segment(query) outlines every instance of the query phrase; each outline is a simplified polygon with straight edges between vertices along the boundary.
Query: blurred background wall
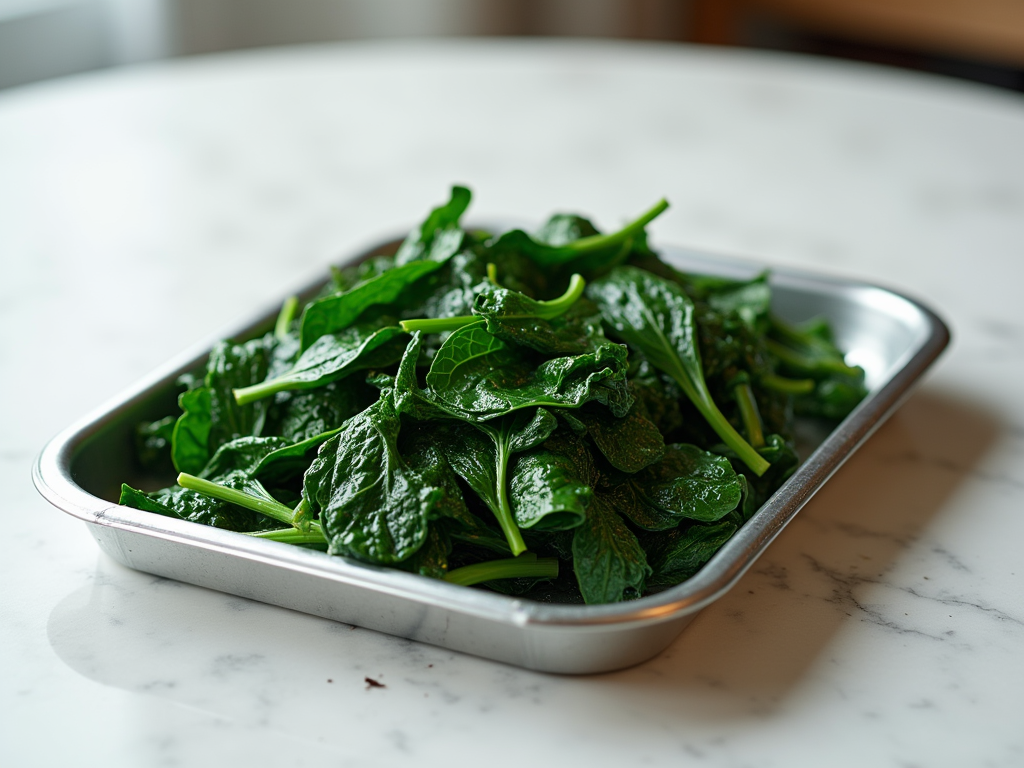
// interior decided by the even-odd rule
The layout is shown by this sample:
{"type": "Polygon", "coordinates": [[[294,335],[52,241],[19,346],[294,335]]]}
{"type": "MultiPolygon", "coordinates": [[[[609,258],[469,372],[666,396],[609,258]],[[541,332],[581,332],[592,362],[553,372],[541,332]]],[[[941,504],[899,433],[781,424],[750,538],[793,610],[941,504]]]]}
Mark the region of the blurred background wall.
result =
{"type": "Polygon", "coordinates": [[[0,0],[0,89],[71,74],[144,61],[253,47],[388,37],[486,35],[580,36],[681,41],[783,50],[861,60],[955,76],[1024,92],[1024,0],[0,0]]]}

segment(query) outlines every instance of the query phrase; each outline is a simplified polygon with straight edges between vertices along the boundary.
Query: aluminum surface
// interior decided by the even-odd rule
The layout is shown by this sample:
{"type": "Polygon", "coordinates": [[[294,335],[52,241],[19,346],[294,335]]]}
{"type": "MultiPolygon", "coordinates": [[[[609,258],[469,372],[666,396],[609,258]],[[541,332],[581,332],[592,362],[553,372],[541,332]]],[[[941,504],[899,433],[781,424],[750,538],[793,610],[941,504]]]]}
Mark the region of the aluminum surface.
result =
{"type": "MultiPolygon", "coordinates": [[[[121,482],[154,488],[154,479],[139,476],[132,451],[135,424],[176,412],[175,381],[181,373],[203,364],[210,348],[221,338],[244,338],[271,328],[277,312],[276,305],[249,322],[219,334],[179,356],[112,401],[55,437],[42,451],[32,473],[37,489],[53,505],[86,522],[102,550],[127,567],[312,614],[532,669],[560,673],[595,673],[633,665],[655,656],[673,640],[698,611],[727,592],[799,510],[865,439],[895,410],[917,380],[948,343],[949,333],[940,319],[922,304],[885,288],[784,269],[772,269],[773,310],[787,320],[798,321],[821,315],[830,320],[841,348],[866,371],[869,395],[843,422],[821,440],[791,478],[693,578],[666,591],[631,602],[600,606],[562,605],[527,601],[350,561],[309,550],[122,507],[116,504],[121,482]]],[[[683,270],[735,277],[756,275],[764,266],[663,246],[662,256],[683,270]]],[[[308,287],[301,295],[309,298],[320,284],[308,287]]]]}

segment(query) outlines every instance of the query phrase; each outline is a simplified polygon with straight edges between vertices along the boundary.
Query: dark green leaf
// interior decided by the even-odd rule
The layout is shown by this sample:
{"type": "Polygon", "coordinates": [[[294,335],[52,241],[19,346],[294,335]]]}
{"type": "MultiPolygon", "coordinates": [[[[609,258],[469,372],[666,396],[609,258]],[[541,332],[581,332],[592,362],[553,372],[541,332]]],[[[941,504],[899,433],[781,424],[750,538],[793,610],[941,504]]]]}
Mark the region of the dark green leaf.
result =
{"type": "Polygon", "coordinates": [[[396,265],[400,267],[412,262],[423,260],[445,261],[460,249],[465,235],[459,223],[461,217],[470,204],[472,196],[469,189],[459,186],[452,186],[450,201],[432,210],[423,224],[409,235],[398,250],[395,259],[396,265]]]}
{"type": "MultiPolygon", "coordinates": [[[[474,313],[486,320],[486,329],[495,336],[505,341],[529,348],[547,356],[571,356],[595,352],[601,346],[610,343],[604,336],[599,313],[595,304],[582,296],[563,314],[549,319],[525,314],[526,307],[520,307],[520,312],[513,311],[515,302],[502,302],[495,298],[495,293],[482,293],[477,298],[474,313]]],[[[506,296],[513,292],[505,292],[506,296]]]]}
{"type": "Polygon", "coordinates": [[[300,442],[337,428],[345,421],[368,407],[376,398],[376,392],[359,376],[351,376],[312,390],[300,390],[278,394],[272,410],[275,416],[274,423],[275,432],[291,442],[300,442]]]}
{"type": "Polygon", "coordinates": [[[442,494],[431,512],[431,519],[447,518],[462,527],[473,528],[476,524],[476,518],[469,512],[454,472],[442,447],[438,444],[432,423],[409,428],[403,428],[400,444],[401,453],[411,468],[421,473],[425,482],[442,490],[442,494]]]}
{"type": "Polygon", "coordinates": [[[309,466],[316,451],[323,443],[341,431],[342,426],[332,429],[295,443],[288,443],[265,455],[253,469],[251,474],[266,481],[279,481],[294,475],[303,473],[309,466]]]}
{"type": "Polygon", "coordinates": [[[575,214],[554,214],[535,233],[536,240],[553,247],[559,247],[601,234],[589,219],[575,214]]]}
{"type": "Polygon", "coordinates": [[[660,459],[665,451],[664,437],[655,424],[646,416],[644,402],[636,398],[633,407],[622,418],[616,417],[606,409],[586,406],[573,412],[596,446],[613,467],[627,473],[637,472],[660,459]]]}
{"type": "Polygon", "coordinates": [[[737,471],[747,475],[748,491],[748,498],[744,499],[744,510],[760,508],[781,485],[792,475],[799,463],[799,457],[793,444],[776,434],[766,436],[766,445],[758,450],[771,464],[771,469],[761,477],[753,476],[726,446],[717,446],[713,449],[731,458],[737,471]]]}
{"type": "Polygon", "coordinates": [[[283,438],[271,436],[269,437],[242,437],[225,444],[219,448],[198,476],[208,480],[224,476],[233,471],[240,471],[253,477],[256,469],[269,454],[289,446],[289,442],[283,438]]]}
{"type": "Polygon", "coordinates": [[[239,344],[224,342],[217,344],[211,352],[202,386],[187,391],[178,398],[183,412],[176,422],[173,433],[171,455],[176,470],[198,475],[213,453],[222,445],[240,437],[260,435],[265,421],[266,403],[239,405],[233,397],[233,389],[250,386],[265,379],[276,342],[271,335],[239,344]]]}
{"type": "Polygon", "coordinates": [[[541,530],[564,530],[574,528],[583,522],[593,495],[591,487],[581,479],[579,470],[570,457],[565,454],[539,449],[522,454],[516,459],[511,473],[510,488],[510,502],[516,521],[521,528],[541,530]]]}
{"type": "Polygon", "coordinates": [[[497,255],[505,251],[514,251],[526,255],[540,265],[550,267],[572,264],[579,271],[600,269],[627,257],[630,252],[634,239],[643,233],[644,227],[668,207],[667,203],[663,200],[617,232],[606,235],[594,234],[569,240],[573,235],[582,233],[583,226],[579,217],[557,217],[558,221],[550,221],[535,238],[522,230],[510,230],[486,245],[497,255]],[[555,238],[555,242],[543,242],[545,236],[555,238]],[[575,218],[575,227],[567,222],[567,218],[575,218]]]}
{"type": "Polygon", "coordinates": [[[452,468],[484,502],[494,515],[508,541],[512,554],[516,555],[525,549],[508,497],[508,474],[510,458],[516,453],[530,449],[547,439],[558,424],[555,419],[547,410],[537,408],[534,412],[519,412],[505,416],[492,422],[466,424],[456,421],[441,421],[434,429],[434,435],[452,468]]]}
{"type": "Polygon", "coordinates": [[[399,360],[406,345],[405,333],[397,325],[380,325],[388,320],[383,318],[378,320],[355,324],[335,333],[321,336],[299,357],[292,369],[275,379],[239,389],[234,394],[237,402],[245,404],[285,391],[317,388],[361,370],[393,364],[399,360]]]}
{"type": "Polygon", "coordinates": [[[343,331],[358,320],[363,313],[372,306],[391,304],[405,288],[423,276],[440,268],[441,263],[437,261],[417,261],[394,268],[358,285],[345,293],[320,299],[307,306],[301,320],[301,349],[304,354],[322,336],[343,331]]]}
{"type": "Polygon", "coordinates": [[[403,570],[431,578],[443,579],[448,571],[448,559],[452,549],[451,539],[443,525],[432,523],[428,525],[427,537],[423,545],[407,559],[397,565],[403,570]]]}
{"type": "Polygon", "coordinates": [[[471,312],[476,296],[490,285],[487,281],[487,263],[483,257],[474,251],[463,251],[454,255],[438,269],[427,274],[408,286],[396,300],[395,305],[399,310],[401,319],[422,318],[441,318],[467,315],[471,312]]]}
{"type": "Polygon", "coordinates": [[[605,322],[627,344],[640,350],[652,364],[671,376],[719,436],[759,475],[768,469],[768,465],[739,434],[723,415],[711,397],[704,378],[694,319],[694,304],[677,285],[636,267],[618,267],[605,277],[588,285],[588,296],[598,304],[605,322]]]}
{"type": "MultiPolygon", "coordinates": [[[[120,503],[142,510],[179,518],[185,520],[228,530],[246,532],[279,528],[281,524],[255,512],[221,500],[212,498],[175,485],[148,495],[123,485],[120,503]]],[[[251,493],[260,493],[263,489],[257,489],[253,482],[242,472],[232,472],[217,481],[229,487],[251,493]]]]}
{"type": "Polygon", "coordinates": [[[834,375],[816,382],[812,392],[794,397],[794,409],[798,415],[817,417],[838,421],[844,418],[861,402],[867,393],[862,377],[848,377],[834,375]]]}
{"type": "Polygon", "coordinates": [[[714,310],[724,315],[735,314],[748,328],[759,331],[765,327],[769,317],[772,293],[766,272],[749,281],[739,281],[727,284],[708,293],[707,302],[714,310]]]}
{"type": "Polygon", "coordinates": [[[604,344],[592,354],[551,358],[538,364],[519,349],[511,347],[486,331],[481,324],[467,326],[451,334],[434,357],[426,377],[431,399],[440,407],[462,418],[481,421],[532,406],[577,407],[592,400],[603,403],[619,416],[625,414],[632,403],[626,384],[626,349],[619,344],[604,344]]]}
{"type": "Polygon", "coordinates": [[[261,435],[267,408],[265,402],[239,406],[234,397],[234,390],[262,382],[267,376],[272,355],[278,342],[270,335],[238,344],[223,342],[214,347],[209,359],[204,383],[211,391],[211,406],[212,424],[210,436],[210,451],[215,451],[220,445],[240,437],[261,435]]]}
{"type": "Polygon", "coordinates": [[[596,495],[589,506],[585,520],[574,530],[573,545],[574,567],[581,592],[586,603],[593,604],[617,602],[638,597],[643,593],[646,579],[651,573],[645,554],[636,537],[602,495],[596,495]]]}
{"type": "Polygon", "coordinates": [[[683,520],[717,521],[736,508],[741,501],[743,485],[727,458],[690,445],[668,445],[662,459],[634,475],[623,475],[614,486],[613,493],[619,510],[638,526],[650,530],[662,530],[675,527],[683,520]]]}
{"type": "Polygon", "coordinates": [[[200,387],[181,393],[178,400],[182,413],[176,421],[172,434],[172,460],[176,470],[198,475],[210,459],[209,438],[212,426],[211,406],[212,402],[212,393],[208,387],[200,387]]]}
{"type": "Polygon", "coordinates": [[[649,551],[649,558],[653,573],[649,581],[649,587],[670,587],[691,577],[733,536],[737,529],[737,525],[729,520],[714,523],[697,524],[664,534],[659,543],[649,551]]]}
{"type": "Polygon", "coordinates": [[[405,560],[422,546],[427,536],[427,521],[443,493],[442,489],[426,483],[421,473],[409,467],[398,451],[397,442],[400,424],[389,394],[385,392],[375,404],[345,423],[343,430],[325,443],[304,477],[304,497],[315,512],[319,510],[320,520],[329,542],[329,552],[382,564],[392,564],[405,560]]]}

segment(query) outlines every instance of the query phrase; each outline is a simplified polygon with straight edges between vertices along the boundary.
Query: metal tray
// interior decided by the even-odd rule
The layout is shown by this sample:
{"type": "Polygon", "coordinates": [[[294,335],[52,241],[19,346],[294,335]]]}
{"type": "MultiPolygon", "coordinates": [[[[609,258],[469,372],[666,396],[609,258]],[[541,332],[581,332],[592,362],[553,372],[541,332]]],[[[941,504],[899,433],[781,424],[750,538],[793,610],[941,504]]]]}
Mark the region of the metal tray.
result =
{"type": "MultiPolygon", "coordinates": [[[[904,296],[881,287],[784,269],[771,270],[775,312],[794,322],[821,315],[831,321],[840,347],[866,371],[869,396],[832,432],[815,437],[800,468],[694,577],[671,589],[631,602],[600,606],[541,603],[459,586],[120,506],[116,503],[121,482],[155,489],[154,478],[142,478],[133,452],[135,424],[176,412],[176,377],[203,364],[212,344],[223,338],[243,339],[271,328],[279,307],[270,307],[251,322],[219,334],[174,359],[104,407],[57,435],[42,451],[32,471],[36,488],[50,503],[86,523],[103,552],[131,568],[339,621],[532,669],[575,674],[607,671],[641,663],[662,651],[703,608],[726,593],[819,488],[896,407],[949,341],[948,329],[931,310],[904,296]]],[[[752,276],[764,266],[663,246],[662,256],[683,270],[734,277],[752,276]]],[[[393,245],[388,243],[357,256],[353,262],[393,245]]],[[[312,297],[322,282],[299,294],[312,297]]]]}

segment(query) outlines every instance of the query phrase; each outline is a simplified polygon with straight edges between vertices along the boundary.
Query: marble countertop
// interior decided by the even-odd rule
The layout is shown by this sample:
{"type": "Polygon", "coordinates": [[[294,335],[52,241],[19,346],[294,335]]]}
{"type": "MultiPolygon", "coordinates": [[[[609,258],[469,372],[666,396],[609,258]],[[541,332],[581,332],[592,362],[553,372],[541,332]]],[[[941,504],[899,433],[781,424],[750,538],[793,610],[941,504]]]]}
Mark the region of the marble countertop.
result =
{"type": "Polygon", "coordinates": [[[346,44],[183,60],[61,80],[0,93],[0,409],[0,476],[3,489],[0,765],[276,765],[443,765],[455,755],[499,767],[534,760],[590,765],[835,766],[1024,766],[1024,396],[1024,103],[1019,96],[937,78],[806,58],[649,44],[479,40],[423,43],[346,44]],[[633,669],[598,676],[564,677],[534,673],[127,570],[100,553],[83,525],[48,505],[29,484],[30,466],[46,439],[185,347],[322,273],[337,256],[416,221],[457,180],[475,188],[474,215],[531,220],[571,207],[610,227],[665,195],[673,207],[651,227],[653,239],[875,282],[909,293],[938,310],[952,327],[954,343],[905,404],[810,502],[731,592],[701,613],[665,653],[633,669]]]}

